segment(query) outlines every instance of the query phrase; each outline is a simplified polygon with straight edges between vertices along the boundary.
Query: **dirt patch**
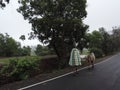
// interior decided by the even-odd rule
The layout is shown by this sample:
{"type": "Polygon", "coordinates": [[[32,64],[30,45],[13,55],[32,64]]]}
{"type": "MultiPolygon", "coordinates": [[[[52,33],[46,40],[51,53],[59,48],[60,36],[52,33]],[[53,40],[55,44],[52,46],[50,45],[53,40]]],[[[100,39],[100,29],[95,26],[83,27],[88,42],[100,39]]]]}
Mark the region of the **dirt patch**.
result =
{"type": "MultiPolygon", "coordinates": [[[[47,80],[54,77],[65,74],[66,73],[70,72],[76,69],[73,67],[69,67],[61,70],[57,70],[51,73],[39,74],[41,75],[36,76],[33,78],[28,79],[23,81],[13,82],[15,83],[6,84],[0,87],[0,90],[15,90],[19,88],[23,87],[36,83],[46,80],[47,80]]],[[[108,56],[107,56],[103,58],[97,59],[96,62],[97,63],[101,61],[106,60],[108,58],[112,56],[112,55],[108,56]]],[[[77,68],[81,68],[86,66],[88,65],[84,63],[82,66],[81,66],[77,68]]]]}

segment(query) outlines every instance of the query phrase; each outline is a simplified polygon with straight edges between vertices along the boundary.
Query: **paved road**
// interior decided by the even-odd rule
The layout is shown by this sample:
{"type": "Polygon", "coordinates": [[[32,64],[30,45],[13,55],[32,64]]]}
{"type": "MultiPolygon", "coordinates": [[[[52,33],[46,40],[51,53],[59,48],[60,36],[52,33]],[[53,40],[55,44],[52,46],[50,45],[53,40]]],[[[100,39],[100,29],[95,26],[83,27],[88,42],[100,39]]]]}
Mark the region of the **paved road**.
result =
{"type": "Polygon", "coordinates": [[[90,70],[86,69],[79,71],[79,75],[78,73],[75,77],[74,74],[71,74],[55,80],[39,85],[26,89],[27,90],[120,90],[120,54],[119,54],[117,55],[116,55],[111,58],[105,62],[103,63],[97,64],[93,70],[92,69],[90,70]]]}

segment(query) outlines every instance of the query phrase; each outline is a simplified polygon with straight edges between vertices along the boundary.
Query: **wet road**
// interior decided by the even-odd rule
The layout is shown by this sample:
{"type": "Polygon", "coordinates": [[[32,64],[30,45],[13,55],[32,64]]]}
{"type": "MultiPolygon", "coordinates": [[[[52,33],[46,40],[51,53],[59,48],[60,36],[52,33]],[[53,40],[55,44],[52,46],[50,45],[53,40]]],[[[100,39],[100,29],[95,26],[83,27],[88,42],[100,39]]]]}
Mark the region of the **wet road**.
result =
{"type": "Polygon", "coordinates": [[[76,75],[72,74],[65,76],[61,78],[38,85],[24,90],[120,90],[120,54],[119,54],[117,55],[116,55],[112,57],[104,62],[97,64],[94,69],[85,69],[78,72],[80,73],[76,75]]]}

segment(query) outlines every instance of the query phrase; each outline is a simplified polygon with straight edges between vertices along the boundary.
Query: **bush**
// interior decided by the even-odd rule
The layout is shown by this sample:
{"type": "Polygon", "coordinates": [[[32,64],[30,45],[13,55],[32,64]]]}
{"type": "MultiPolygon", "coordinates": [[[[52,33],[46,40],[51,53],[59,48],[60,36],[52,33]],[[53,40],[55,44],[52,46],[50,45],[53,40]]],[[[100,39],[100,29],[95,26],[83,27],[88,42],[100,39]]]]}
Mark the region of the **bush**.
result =
{"type": "Polygon", "coordinates": [[[103,53],[101,49],[96,48],[92,48],[91,47],[90,52],[93,52],[95,54],[96,58],[102,57],[103,55],[103,53]]]}
{"type": "Polygon", "coordinates": [[[17,80],[22,80],[26,79],[32,75],[32,71],[33,72],[37,70],[39,70],[39,64],[37,62],[39,61],[35,59],[34,61],[32,57],[32,59],[28,58],[18,59],[19,58],[14,59],[16,58],[12,59],[11,59],[8,65],[4,66],[1,71],[1,74],[5,75],[7,77],[13,77],[17,80]]]}

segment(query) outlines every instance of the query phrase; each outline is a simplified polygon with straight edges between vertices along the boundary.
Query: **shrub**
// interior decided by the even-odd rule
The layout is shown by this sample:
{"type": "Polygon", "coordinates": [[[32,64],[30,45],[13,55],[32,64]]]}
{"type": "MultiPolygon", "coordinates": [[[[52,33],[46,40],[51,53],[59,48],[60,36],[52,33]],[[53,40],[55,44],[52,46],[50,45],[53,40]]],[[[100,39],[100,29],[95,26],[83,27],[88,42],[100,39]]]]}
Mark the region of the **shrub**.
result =
{"type": "Polygon", "coordinates": [[[17,80],[21,80],[26,79],[31,76],[32,72],[36,71],[34,70],[39,70],[39,66],[38,62],[37,64],[38,60],[33,60],[33,57],[32,59],[28,58],[19,59],[17,58],[13,58],[15,59],[11,59],[8,65],[4,66],[1,71],[1,74],[3,74],[7,77],[13,77],[17,80]]]}

